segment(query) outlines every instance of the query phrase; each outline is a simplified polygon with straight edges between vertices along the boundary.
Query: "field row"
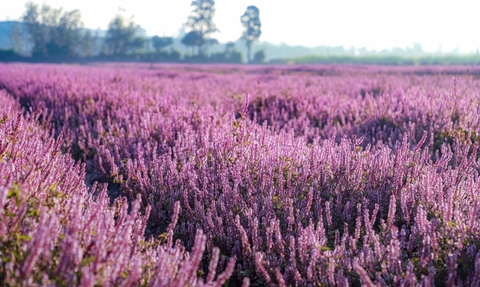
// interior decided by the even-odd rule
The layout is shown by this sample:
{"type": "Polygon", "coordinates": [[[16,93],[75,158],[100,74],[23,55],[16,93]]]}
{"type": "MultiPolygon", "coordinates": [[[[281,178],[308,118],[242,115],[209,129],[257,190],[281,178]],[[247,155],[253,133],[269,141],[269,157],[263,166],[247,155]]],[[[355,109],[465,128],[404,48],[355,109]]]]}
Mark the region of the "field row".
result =
{"type": "MultiPolygon", "coordinates": [[[[77,168],[64,170],[76,174],[52,179],[50,174],[36,177],[45,187],[68,185],[69,199],[83,202],[84,210],[72,224],[79,234],[92,234],[92,226],[110,231],[133,224],[121,242],[132,250],[121,257],[141,269],[170,260],[180,267],[171,272],[167,280],[181,279],[182,261],[187,259],[191,284],[211,283],[215,269],[219,282],[229,277],[229,285],[318,285],[356,286],[376,284],[382,286],[425,285],[474,286],[480,284],[480,225],[477,193],[480,187],[477,149],[480,133],[480,83],[475,72],[466,68],[405,68],[399,69],[346,67],[260,68],[255,69],[232,66],[93,66],[1,65],[0,86],[13,111],[6,113],[11,117],[23,109],[27,118],[25,122],[32,126],[33,141],[16,149],[23,153],[50,138],[47,133],[58,139],[49,150],[66,153],[57,156],[77,168]],[[177,238],[195,255],[182,259],[183,247],[170,248],[177,238]],[[99,215],[98,223],[87,225],[90,212],[99,215]],[[176,259],[159,258],[162,249],[176,259]],[[72,186],[70,177],[85,180],[72,186]],[[103,209],[114,214],[110,218],[97,210],[103,209]],[[147,247],[138,248],[139,242],[149,242],[147,247]],[[109,220],[110,228],[101,220],[109,220]]],[[[156,271],[148,271],[143,283],[129,280],[133,266],[117,267],[126,278],[93,276],[94,281],[128,286],[153,282],[156,271]]],[[[96,263],[103,255],[85,251],[68,258],[103,275],[96,263]]],[[[87,248],[93,235],[81,235],[78,249],[87,248]]],[[[18,179],[4,184],[9,191],[29,172],[17,172],[18,179]]],[[[103,252],[120,245],[109,241],[103,252]]],[[[41,164],[34,160],[24,166],[41,164]]]]}

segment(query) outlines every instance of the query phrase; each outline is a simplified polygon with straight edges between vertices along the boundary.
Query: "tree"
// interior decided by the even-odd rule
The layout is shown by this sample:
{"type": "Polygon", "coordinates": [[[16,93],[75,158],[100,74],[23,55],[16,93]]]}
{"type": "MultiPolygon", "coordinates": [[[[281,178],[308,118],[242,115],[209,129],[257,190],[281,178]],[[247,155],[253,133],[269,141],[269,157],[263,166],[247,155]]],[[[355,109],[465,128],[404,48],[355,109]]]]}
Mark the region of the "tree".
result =
{"type": "Polygon", "coordinates": [[[29,40],[33,46],[32,50],[34,56],[42,56],[42,57],[55,55],[70,56],[74,56],[78,55],[78,48],[82,42],[82,35],[81,28],[83,28],[83,23],[81,19],[81,15],[78,10],[68,11],[64,12],[62,8],[56,9],[48,5],[44,4],[40,7],[39,5],[29,1],[26,5],[26,10],[22,18],[29,35],[29,40]]]}
{"type": "Polygon", "coordinates": [[[219,43],[219,41],[217,39],[213,38],[209,38],[205,39],[205,47],[210,47],[216,45],[220,44],[219,43]]]}
{"type": "Polygon", "coordinates": [[[127,53],[132,54],[136,54],[141,53],[144,51],[145,47],[148,42],[148,39],[140,36],[136,37],[134,37],[133,41],[129,42],[127,46],[127,53]]]}
{"type": "Polygon", "coordinates": [[[265,61],[266,56],[264,51],[262,50],[258,51],[254,54],[254,57],[253,62],[259,64],[264,63],[265,61]]]}
{"type": "Polygon", "coordinates": [[[41,6],[29,1],[26,5],[26,10],[22,18],[28,35],[24,41],[32,45],[32,52],[33,56],[47,57],[48,56],[65,56],[69,57],[81,55],[84,44],[89,41],[84,37],[88,37],[85,32],[81,18],[81,13],[77,10],[69,11],[65,11],[61,8],[57,9],[45,4],[41,6]]]}
{"type": "Polygon", "coordinates": [[[105,47],[106,53],[112,55],[123,55],[127,54],[129,44],[132,43],[135,37],[136,27],[135,23],[131,19],[127,19],[123,16],[119,14],[115,14],[117,15],[110,21],[104,43],[105,47]]]}
{"type": "Polygon", "coordinates": [[[182,38],[181,42],[188,47],[192,47],[193,48],[195,46],[200,47],[204,45],[206,41],[205,40],[199,32],[195,31],[192,31],[188,33],[182,38]]]}
{"type": "Polygon", "coordinates": [[[54,55],[75,56],[80,53],[79,49],[79,45],[82,37],[80,28],[83,28],[83,23],[81,20],[81,14],[79,10],[75,10],[68,12],[64,12],[62,15],[62,10],[60,7],[60,17],[57,23],[52,27],[51,32],[51,41],[47,46],[47,50],[50,55],[54,55]]]}
{"type": "Polygon", "coordinates": [[[46,47],[49,40],[49,36],[48,27],[41,21],[46,18],[46,13],[43,11],[48,11],[50,6],[44,5],[41,10],[39,5],[32,2],[28,2],[25,6],[26,10],[23,15],[22,20],[24,23],[27,30],[30,35],[30,39],[32,43],[33,47],[32,52],[33,56],[47,56],[47,51],[46,47]]]}
{"type": "Polygon", "coordinates": [[[242,55],[240,52],[235,49],[235,43],[233,42],[228,42],[225,46],[225,50],[224,55],[225,53],[225,58],[226,62],[235,63],[241,63],[242,61],[242,55]]]}
{"type": "Polygon", "coordinates": [[[201,53],[201,47],[208,42],[205,38],[207,38],[211,34],[219,31],[213,21],[213,18],[215,14],[215,0],[194,0],[191,4],[192,7],[194,7],[185,24],[186,27],[190,29],[190,32],[186,34],[182,41],[185,45],[190,46],[198,46],[198,49],[201,53]],[[199,39],[202,38],[203,40],[199,39]]]}
{"type": "Polygon", "coordinates": [[[168,46],[172,44],[173,42],[173,38],[171,37],[163,37],[153,36],[151,40],[152,42],[153,47],[155,50],[157,54],[159,54],[163,48],[168,46]]]}
{"type": "Polygon", "coordinates": [[[98,29],[95,34],[90,30],[85,30],[83,37],[83,41],[81,46],[80,49],[80,55],[84,57],[91,57],[95,55],[96,53],[97,44],[100,37],[99,38],[99,33],[98,29]]]}
{"type": "Polygon", "coordinates": [[[220,52],[214,53],[210,55],[210,60],[211,62],[220,63],[241,63],[242,61],[242,55],[239,51],[235,50],[235,43],[233,42],[229,42],[225,44],[225,48],[224,52],[220,52]]]}
{"type": "Polygon", "coordinates": [[[136,35],[143,29],[133,21],[133,17],[127,19],[122,14],[116,14],[116,16],[110,21],[104,43],[104,49],[106,54],[118,56],[124,56],[128,54],[136,53],[140,50],[142,50],[147,42],[147,39],[143,37],[136,35]]]}
{"type": "Polygon", "coordinates": [[[261,24],[259,16],[259,9],[255,6],[248,6],[245,12],[240,19],[242,24],[244,28],[241,38],[246,42],[247,50],[247,57],[249,62],[251,62],[251,48],[253,43],[258,40],[261,34],[261,24]]]}

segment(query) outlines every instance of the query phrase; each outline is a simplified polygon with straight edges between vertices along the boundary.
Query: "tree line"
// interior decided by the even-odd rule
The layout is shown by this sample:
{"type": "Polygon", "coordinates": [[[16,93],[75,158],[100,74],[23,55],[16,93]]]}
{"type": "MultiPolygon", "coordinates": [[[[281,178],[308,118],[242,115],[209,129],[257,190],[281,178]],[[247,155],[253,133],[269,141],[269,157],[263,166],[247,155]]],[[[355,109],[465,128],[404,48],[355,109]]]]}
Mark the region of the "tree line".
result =
{"type": "MultiPolygon", "coordinates": [[[[99,60],[145,60],[149,61],[162,60],[178,61],[182,59],[186,61],[223,62],[239,63],[243,61],[241,53],[235,49],[234,41],[227,43],[223,52],[208,53],[209,48],[220,43],[211,35],[219,31],[213,20],[216,11],[214,0],[193,0],[191,4],[192,10],[183,26],[185,33],[181,39],[181,43],[187,47],[188,52],[183,55],[177,50],[171,47],[174,42],[173,37],[163,37],[157,36],[147,37],[140,26],[134,22],[133,17],[128,18],[119,12],[110,21],[106,33],[101,35],[85,28],[81,14],[79,10],[65,11],[61,8],[54,8],[46,4],[40,5],[29,1],[25,7],[25,11],[21,19],[25,28],[13,27],[10,37],[16,54],[26,50],[31,58],[44,60],[90,58],[95,58],[99,60]]],[[[243,31],[240,37],[246,45],[247,51],[246,57],[248,62],[263,62],[265,58],[265,52],[259,51],[252,57],[251,52],[253,43],[259,40],[261,33],[260,10],[255,6],[248,6],[240,19],[243,31]]]]}

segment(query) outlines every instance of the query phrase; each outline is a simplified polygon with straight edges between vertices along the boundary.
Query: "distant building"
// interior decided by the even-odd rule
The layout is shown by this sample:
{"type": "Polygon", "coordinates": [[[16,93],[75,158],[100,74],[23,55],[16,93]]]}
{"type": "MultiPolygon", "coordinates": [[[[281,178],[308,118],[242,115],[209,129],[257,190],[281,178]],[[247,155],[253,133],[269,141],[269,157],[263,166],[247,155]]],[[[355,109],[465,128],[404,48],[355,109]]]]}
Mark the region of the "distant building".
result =
{"type": "Polygon", "coordinates": [[[24,30],[24,25],[22,22],[14,21],[3,21],[5,22],[0,22],[0,49],[7,50],[13,49],[13,45],[11,41],[11,37],[10,37],[12,29],[14,25],[19,25],[20,29],[24,30]]]}

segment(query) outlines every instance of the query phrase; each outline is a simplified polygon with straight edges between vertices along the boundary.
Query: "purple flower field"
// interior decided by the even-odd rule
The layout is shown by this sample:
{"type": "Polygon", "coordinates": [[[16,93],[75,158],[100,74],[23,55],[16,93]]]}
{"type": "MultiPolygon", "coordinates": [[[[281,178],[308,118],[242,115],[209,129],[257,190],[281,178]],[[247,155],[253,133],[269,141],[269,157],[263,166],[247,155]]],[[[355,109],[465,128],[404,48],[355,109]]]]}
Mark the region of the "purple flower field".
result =
{"type": "Polygon", "coordinates": [[[277,66],[231,66],[114,64],[85,66],[0,64],[0,281],[1,286],[415,286],[480,286],[480,156],[476,153],[480,142],[480,67],[277,66]]]}

